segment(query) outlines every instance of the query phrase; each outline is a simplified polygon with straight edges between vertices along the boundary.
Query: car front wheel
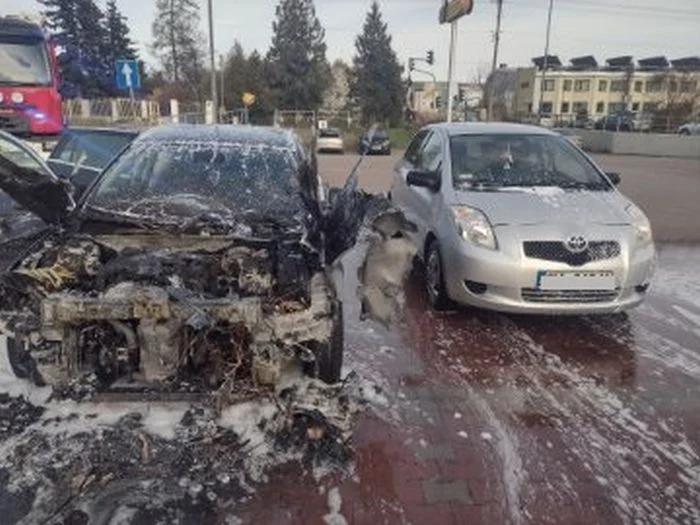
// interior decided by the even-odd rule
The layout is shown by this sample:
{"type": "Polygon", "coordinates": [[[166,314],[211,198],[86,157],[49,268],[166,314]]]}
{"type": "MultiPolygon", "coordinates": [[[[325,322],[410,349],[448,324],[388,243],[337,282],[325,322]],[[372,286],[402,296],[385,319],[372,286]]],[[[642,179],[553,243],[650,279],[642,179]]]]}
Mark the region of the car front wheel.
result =
{"type": "Polygon", "coordinates": [[[328,384],[333,384],[339,382],[342,377],[342,368],[344,348],[343,305],[341,301],[335,301],[334,308],[331,332],[328,341],[318,344],[316,355],[316,375],[322,381],[328,384]]]}
{"type": "Polygon", "coordinates": [[[427,293],[429,301],[433,309],[440,311],[449,308],[450,301],[446,291],[444,279],[443,264],[437,240],[432,240],[427,250],[425,269],[425,277],[427,293]]]}

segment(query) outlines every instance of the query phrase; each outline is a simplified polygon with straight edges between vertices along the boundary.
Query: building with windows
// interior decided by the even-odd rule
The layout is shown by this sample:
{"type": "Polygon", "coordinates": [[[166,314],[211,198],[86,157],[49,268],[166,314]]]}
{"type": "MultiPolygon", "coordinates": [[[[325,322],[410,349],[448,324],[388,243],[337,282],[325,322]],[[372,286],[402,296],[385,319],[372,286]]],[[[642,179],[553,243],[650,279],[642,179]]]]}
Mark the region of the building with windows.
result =
{"type": "Polygon", "coordinates": [[[700,57],[688,57],[670,61],[663,57],[653,57],[636,61],[630,56],[617,57],[606,60],[605,65],[600,66],[592,55],[571,59],[568,66],[563,65],[557,56],[549,55],[545,64],[545,57],[534,58],[532,67],[518,68],[515,90],[515,113],[522,117],[540,112],[544,116],[568,116],[585,115],[595,118],[623,110],[638,112],[654,113],[670,106],[683,107],[685,112],[696,115],[700,109],[700,57]]]}

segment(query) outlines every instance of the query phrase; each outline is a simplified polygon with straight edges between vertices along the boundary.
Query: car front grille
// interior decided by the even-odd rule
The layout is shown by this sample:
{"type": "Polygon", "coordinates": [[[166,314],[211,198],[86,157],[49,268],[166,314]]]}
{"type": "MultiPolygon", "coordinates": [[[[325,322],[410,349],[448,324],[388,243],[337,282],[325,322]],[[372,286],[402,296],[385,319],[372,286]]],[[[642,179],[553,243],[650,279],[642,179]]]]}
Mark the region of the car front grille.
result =
{"type": "Polygon", "coordinates": [[[593,241],[589,242],[588,247],[585,251],[579,253],[575,253],[569,250],[563,242],[559,241],[525,241],[523,245],[525,256],[531,258],[565,263],[571,266],[580,266],[593,261],[609,259],[619,256],[620,252],[620,246],[618,242],[614,241],[593,241]]]}
{"type": "Polygon", "coordinates": [[[540,290],[532,288],[522,288],[521,293],[522,299],[527,302],[540,303],[590,303],[609,302],[615,300],[619,294],[619,289],[611,290],[540,290]]]}

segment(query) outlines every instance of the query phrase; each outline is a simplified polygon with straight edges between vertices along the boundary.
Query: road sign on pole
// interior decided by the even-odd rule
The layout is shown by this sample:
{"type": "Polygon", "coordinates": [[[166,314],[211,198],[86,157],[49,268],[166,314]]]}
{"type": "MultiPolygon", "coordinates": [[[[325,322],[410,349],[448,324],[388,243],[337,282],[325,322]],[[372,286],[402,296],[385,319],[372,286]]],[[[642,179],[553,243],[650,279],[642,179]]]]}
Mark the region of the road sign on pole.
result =
{"type": "Polygon", "coordinates": [[[462,16],[470,14],[473,8],[473,0],[450,0],[449,2],[445,0],[439,12],[439,21],[441,24],[454,22],[462,16]]]}
{"type": "Polygon", "coordinates": [[[453,77],[455,66],[455,58],[457,42],[458,29],[457,22],[459,18],[472,12],[474,0],[445,0],[439,11],[439,20],[440,24],[450,23],[450,44],[448,66],[448,81],[447,122],[452,122],[452,110],[454,95],[453,77]]]}
{"type": "Polygon", "coordinates": [[[138,64],[136,60],[117,60],[115,63],[115,76],[118,89],[123,90],[128,90],[133,95],[133,91],[136,89],[140,89],[141,85],[139,70],[138,64]]]}

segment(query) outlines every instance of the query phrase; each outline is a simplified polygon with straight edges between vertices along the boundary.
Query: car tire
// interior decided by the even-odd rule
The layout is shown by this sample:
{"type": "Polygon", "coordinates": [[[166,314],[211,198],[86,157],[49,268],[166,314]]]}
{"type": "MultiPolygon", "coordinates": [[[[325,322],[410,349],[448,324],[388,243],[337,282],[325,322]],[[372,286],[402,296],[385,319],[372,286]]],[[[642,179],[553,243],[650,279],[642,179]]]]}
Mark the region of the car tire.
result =
{"type": "Polygon", "coordinates": [[[679,134],[682,136],[689,136],[690,134],[689,130],[685,129],[684,129],[679,132],[679,134]]]}
{"type": "Polygon", "coordinates": [[[34,361],[20,346],[16,339],[11,337],[6,337],[6,361],[9,366],[9,372],[16,378],[22,380],[26,380],[38,386],[45,386],[46,384],[38,369],[34,361]]]}
{"type": "Polygon", "coordinates": [[[342,370],[344,347],[343,306],[342,301],[336,301],[333,306],[334,310],[332,320],[332,324],[331,333],[328,341],[318,344],[316,350],[316,376],[325,383],[332,384],[339,382],[342,377],[342,370]]]}
{"type": "Polygon", "coordinates": [[[442,311],[450,308],[451,302],[447,293],[444,280],[443,264],[438,241],[434,238],[427,247],[425,261],[425,276],[426,292],[428,296],[428,300],[432,308],[437,311],[442,311]]]}

